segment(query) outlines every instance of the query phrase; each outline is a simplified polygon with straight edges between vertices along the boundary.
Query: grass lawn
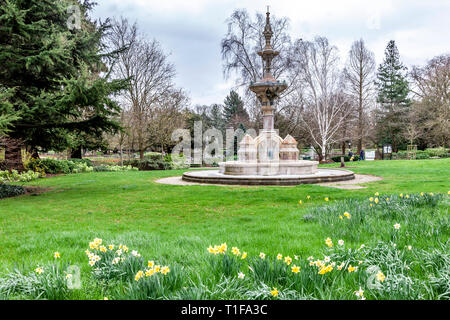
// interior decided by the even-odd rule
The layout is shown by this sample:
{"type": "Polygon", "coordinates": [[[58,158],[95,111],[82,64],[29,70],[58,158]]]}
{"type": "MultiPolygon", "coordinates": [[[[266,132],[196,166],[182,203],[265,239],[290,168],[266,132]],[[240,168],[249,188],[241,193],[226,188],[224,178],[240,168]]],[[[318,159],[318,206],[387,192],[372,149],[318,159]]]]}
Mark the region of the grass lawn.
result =
{"type": "MultiPolygon", "coordinates": [[[[96,237],[102,238],[105,242],[124,243],[149,259],[157,259],[179,264],[189,270],[207,272],[206,266],[198,266],[198,259],[206,254],[207,246],[225,242],[230,246],[236,246],[252,255],[257,255],[262,251],[273,256],[280,252],[304,257],[320,253],[324,246],[324,239],[329,236],[332,229],[315,220],[309,221],[302,217],[318,206],[336,204],[347,199],[365,199],[378,192],[382,195],[428,192],[447,194],[450,187],[450,159],[408,161],[368,161],[349,163],[349,169],[356,173],[380,176],[384,180],[367,184],[367,189],[347,190],[311,185],[288,187],[184,186],[161,185],[153,182],[159,178],[180,175],[183,171],[117,172],[106,172],[68,175],[43,179],[26,184],[50,189],[46,192],[35,196],[29,195],[0,200],[0,240],[3,244],[0,254],[0,270],[4,270],[16,263],[26,263],[34,265],[51,261],[54,252],[58,251],[65,260],[80,266],[83,279],[90,270],[85,253],[89,242],[96,237]],[[309,194],[311,200],[305,200],[309,194]],[[325,196],[331,201],[325,202],[325,196]]],[[[346,244],[356,246],[377,241],[377,234],[362,234],[357,238],[346,240],[346,244]]],[[[100,298],[103,293],[96,289],[91,292],[85,290],[79,293],[79,298],[100,298]]],[[[439,205],[439,216],[448,218],[448,200],[439,205]]],[[[426,248],[431,245],[428,239],[415,239],[414,246],[426,248]]],[[[448,230],[438,237],[445,242],[449,235],[448,230]]]]}

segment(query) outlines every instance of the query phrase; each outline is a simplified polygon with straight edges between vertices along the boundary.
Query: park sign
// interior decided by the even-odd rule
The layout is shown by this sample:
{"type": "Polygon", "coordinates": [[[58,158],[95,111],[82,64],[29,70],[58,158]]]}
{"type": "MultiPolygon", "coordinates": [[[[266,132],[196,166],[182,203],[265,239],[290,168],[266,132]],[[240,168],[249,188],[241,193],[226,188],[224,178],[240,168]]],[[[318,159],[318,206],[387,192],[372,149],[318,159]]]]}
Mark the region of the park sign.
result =
{"type": "Polygon", "coordinates": [[[365,156],[365,160],[366,160],[370,161],[375,160],[375,151],[366,151],[365,156]]]}

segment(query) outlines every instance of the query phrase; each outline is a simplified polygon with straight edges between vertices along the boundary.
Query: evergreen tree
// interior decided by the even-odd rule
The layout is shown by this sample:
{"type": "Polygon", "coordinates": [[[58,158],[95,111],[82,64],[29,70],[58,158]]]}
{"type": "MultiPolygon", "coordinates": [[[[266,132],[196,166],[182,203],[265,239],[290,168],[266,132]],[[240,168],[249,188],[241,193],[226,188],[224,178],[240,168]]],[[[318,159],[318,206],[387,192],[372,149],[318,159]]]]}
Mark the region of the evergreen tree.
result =
{"type": "Polygon", "coordinates": [[[247,112],[244,107],[244,103],[238,93],[232,90],[231,90],[228,96],[224,99],[223,116],[226,125],[237,127],[242,124],[245,127],[249,120],[249,116],[247,112]]]}
{"type": "Polygon", "coordinates": [[[109,27],[108,21],[101,23],[91,21],[87,15],[94,5],[87,0],[82,3],[76,0],[0,0],[0,118],[9,118],[9,136],[23,141],[31,151],[39,148],[60,151],[69,147],[74,135],[83,134],[99,136],[103,131],[113,131],[119,128],[118,122],[114,120],[120,109],[117,103],[112,100],[113,95],[126,87],[127,80],[112,80],[102,74],[108,71],[105,66],[106,59],[112,59],[113,54],[105,54],[106,48],[102,40],[109,27]],[[74,16],[78,10],[70,12],[69,8],[74,5],[79,8],[80,16],[74,16]],[[69,22],[78,18],[81,24],[70,27],[69,22]]]}
{"type": "Polygon", "coordinates": [[[212,127],[217,129],[223,132],[225,128],[225,123],[222,112],[223,106],[219,104],[214,104],[212,105],[211,105],[209,113],[211,114],[209,116],[210,120],[210,124],[212,127]]]}
{"type": "Polygon", "coordinates": [[[391,143],[394,152],[397,152],[399,146],[402,142],[402,130],[410,105],[410,100],[408,99],[409,89],[409,85],[406,76],[406,72],[407,68],[401,63],[399,53],[394,40],[390,40],[385,51],[385,57],[383,63],[378,67],[377,79],[376,83],[378,90],[377,102],[380,104],[381,108],[378,112],[378,119],[377,128],[378,138],[380,143],[391,143]]]}

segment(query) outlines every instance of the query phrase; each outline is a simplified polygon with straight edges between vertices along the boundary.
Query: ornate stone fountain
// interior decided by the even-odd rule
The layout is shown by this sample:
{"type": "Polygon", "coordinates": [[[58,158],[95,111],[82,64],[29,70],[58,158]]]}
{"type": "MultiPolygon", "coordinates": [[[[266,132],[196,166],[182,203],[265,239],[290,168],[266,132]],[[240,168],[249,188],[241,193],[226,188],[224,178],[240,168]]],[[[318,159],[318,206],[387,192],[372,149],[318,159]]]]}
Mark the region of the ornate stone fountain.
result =
{"type": "Polygon", "coordinates": [[[280,54],[272,48],[271,41],[273,34],[270,22],[270,13],[267,12],[265,28],[263,34],[265,38],[265,47],[258,54],[262,58],[264,66],[264,74],[262,79],[250,85],[249,89],[255,93],[262,106],[263,120],[263,128],[258,136],[254,138],[248,134],[244,136],[239,144],[238,161],[230,161],[219,163],[220,171],[200,171],[188,172],[183,175],[183,180],[194,182],[222,184],[263,185],[295,185],[305,183],[314,183],[318,182],[347,180],[355,178],[353,172],[342,170],[318,169],[318,161],[299,160],[299,151],[297,147],[297,142],[291,135],[287,135],[284,139],[279,136],[274,128],[274,109],[275,101],[286,88],[287,84],[274,78],[271,68],[272,60],[280,54]]]}
{"type": "Polygon", "coordinates": [[[273,34],[270,22],[270,13],[267,11],[266,24],[263,34],[265,39],[265,47],[258,54],[262,58],[264,66],[264,74],[262,79],[250,85],[249,89],[255,93],[262,106],[263,120],[263,129],[258,137],[254,139],[249,135],[245,135],[239,146],[238,157],[238,161],[225,162],[220,164],[221,170],[220,172],[226,175],[257,175],[266,176],[311,174],[317,171],[318,162],[312,161],[304,161],[298,159],[299,152],[296,141],[293,137],[289,135],[282,139],[277,133],[274,128],[274,105],[276,100],[287,87],[286,83],[278,81],[272,74],[271,67],[273,59],[280,54],[272,48],[271,41],[273,34]]]}

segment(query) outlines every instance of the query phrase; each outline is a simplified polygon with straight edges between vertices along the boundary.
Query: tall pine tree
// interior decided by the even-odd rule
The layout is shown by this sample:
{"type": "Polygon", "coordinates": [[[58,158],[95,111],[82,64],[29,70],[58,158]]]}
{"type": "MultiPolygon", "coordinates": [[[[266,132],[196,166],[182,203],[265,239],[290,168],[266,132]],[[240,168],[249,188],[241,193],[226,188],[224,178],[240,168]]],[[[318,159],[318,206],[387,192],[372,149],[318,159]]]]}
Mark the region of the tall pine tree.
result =
{"type": "Polygon", "coordinates": [[[378,89],[377,101],[381,107],[378,111],[377,132],[379,143],[383,144],[388,143],[392,144],[393,151],[397,152],[400,145],[403,143],[402,132],[407,114],[409,112],[410,102],[408,98],[409,90],[409,85],[406,76],[407,69],[400,61],[399,52],[393,39],[388,44],[385,53],[385,57],[383,62],[378,69],[376,85],[378,89]]]}
{"type": "Polygon", "coordinates": [[[29,150],[44,149],[63,150],[70,146],[74,135],[83,134],[98,136],[105,131],[113,131],[119,128],[118,122],[114,120],[120,109],[112,97],[125,87],[128,81],[107,79],[105,63],[106,59],[112,58],[112,54],[105,54],[106,48],[102,40],[109,27],[108,22],[96,23],[87,16],[94,5],[88,0],[81,3],[77,0],[0,0],[0,78],[0,116],[9,119],[9,137],[23,141],[29,150]],[[80,10],[70,10],[74,5],[80,10]],[[79,26],[69,23],[79,21],[79,26]]]}
{"type": "Polygon", "coordinates": [[[228,96],[224,99],[223,116],[226,125],[228,126],[245,128],[249,120],[249,116],[247,112],[244,107],[244,103],[238,93],[233,90],[231,90],[228,96]]]}

